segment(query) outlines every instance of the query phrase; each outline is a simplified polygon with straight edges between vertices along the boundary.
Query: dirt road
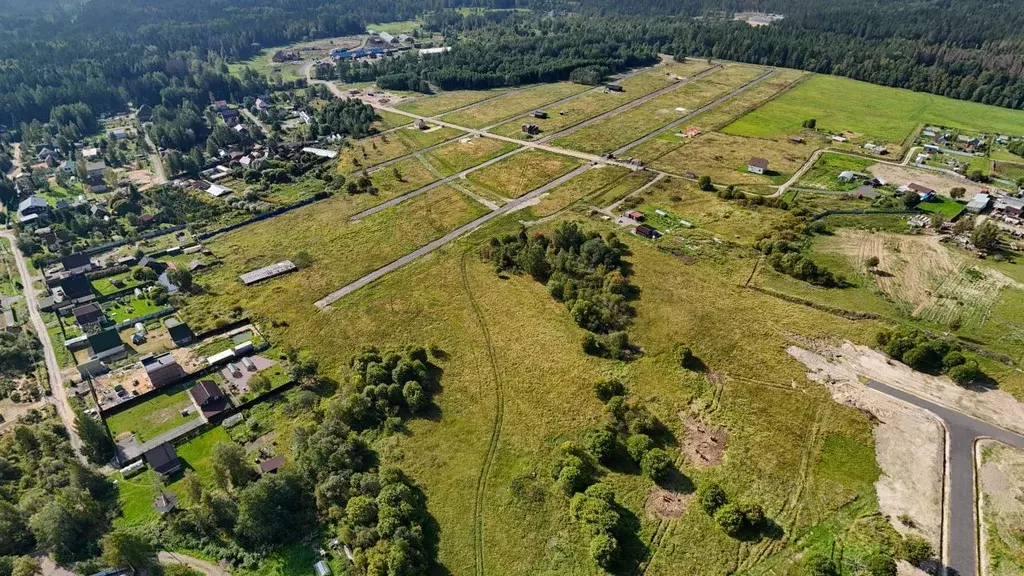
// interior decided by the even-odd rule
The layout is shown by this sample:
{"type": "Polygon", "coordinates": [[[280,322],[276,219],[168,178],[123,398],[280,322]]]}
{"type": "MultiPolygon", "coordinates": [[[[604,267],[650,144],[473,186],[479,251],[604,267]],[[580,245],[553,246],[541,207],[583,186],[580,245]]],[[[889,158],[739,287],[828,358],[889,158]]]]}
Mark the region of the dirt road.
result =
{"type": "Polygon", "coordinates": [[[162,184],[167,182],[164,167],[162,163],[162,159],[159,152],[159,148],[155,145],[148,132],[144,127],[140,127],[144,135],[146,143],[153,152],[149,155],[150,163],[152,166],[152,170],[155,176],[155,184],[162,184]]]}
{"type": "Polygon", "coordinates": [[[160,551],[157,557],[161,564],[174,564],[185,565],[201,572],[207,576],[230,576],[230,572],[213,563],[176,552],[160,551]]]}
{"type": "Polygon", "coordinates": [[[74,425],[75,415],[71,408],[61,376],[61,368],[58,362],[44,322],[39,311],[38,296],[33,284],[33,279],[23,256],[16,246],[14,234],[9,231],[0,231],[0,236],[11,240],[16,266],[20,275],[31,322],[43,346],[45,363],[52,393],[52,400],[69,434],[72,447],[81,460],[86,462],[81,452],[81,441],[76,432],[74,425]]]}

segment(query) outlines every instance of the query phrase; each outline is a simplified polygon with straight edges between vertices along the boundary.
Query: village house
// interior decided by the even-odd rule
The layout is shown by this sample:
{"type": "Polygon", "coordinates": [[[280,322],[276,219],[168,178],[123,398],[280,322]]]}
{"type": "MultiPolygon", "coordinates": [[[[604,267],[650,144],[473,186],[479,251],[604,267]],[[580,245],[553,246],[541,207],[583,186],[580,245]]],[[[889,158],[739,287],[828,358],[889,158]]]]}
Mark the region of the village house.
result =
{"type": "Polygon", "coordinates": [[[176,318],[172,317],[164,320],[164,325],[173,343],[177,346],[184,346],[190,344],[193,338],[193,334],[189,326],[176,318]]]}
{"type": "Polygon", "coordinates": [[[646,224],[641,224],[634,229],[634,234],[643,237],[650,239],[655,239],[660,238],[661,234],[655,229],[651,226],[646,224]]]}
{"type": "Polygon", "coordinates": [[[1019,218],[1024,210],[1024,199],[1007,196],[1000,196],[996,198],[994,206],[995,209],[1000,210],[1006,215],[1019,218]]]}
{"type": "Polygon", "coordinates": [[[977,214],[985,210],[989,205],[991,201],[991,197],[986,193],[977,193],[974,197],[965,207],[968,212],[977,214]]]}
{"type": "Polygon", "coordinates": [[[163,443],[145,453],[144,457],[152,470],[158,474],[164,476],[172,475],[181,470],[182,464],[173,447],[168,443],[163,443]]]}
{"type": "Polygon", "coordinates": [[[159,356],[148,355],[141,358],[140,361],[153,387],[158,388],[174,383],[188,376],[171,354],[166,353],[159,356]]]}
{"type": "Polygon", "coordinates": [[[27,216],[39,214],[44,214],[48,212],[50,208],[48,202],[44,199],[38,196],[31,196],[19,202],[18,209],[19,221],[25,221],[27,216]]]}
{"type": "Polygon", "coordinates": [[[102,310],[98,304],[94,303],[90,303],[74,308],[72,312],[77,324],[86,332],[95,327],[98,327],[106,318],[102,310]]]}
{"type": "Polygon", "coordinates": [[[901,187],[901,191],[916,193],[918,196],[920,201],[930,201],[934,199],[936,195],[935,191],[925,186],[914,183],[911,183],[905,187],[901,187]]]}
{"type": "Polygon", "coordinates": [[[226,396],[213,380],[202,380],[194,386],[190,388],[188,392],[191,399],[198,412],[202,414],[203,418],[208,420],[226,410],[229,406],[226,396]]]}
{"type": "Polygon", "coordinates": [[[757,157],[753,157],[748,161],[747,168],[748,172],[763,175],[767,170],[769,162],[765,159],[757,157]]]}

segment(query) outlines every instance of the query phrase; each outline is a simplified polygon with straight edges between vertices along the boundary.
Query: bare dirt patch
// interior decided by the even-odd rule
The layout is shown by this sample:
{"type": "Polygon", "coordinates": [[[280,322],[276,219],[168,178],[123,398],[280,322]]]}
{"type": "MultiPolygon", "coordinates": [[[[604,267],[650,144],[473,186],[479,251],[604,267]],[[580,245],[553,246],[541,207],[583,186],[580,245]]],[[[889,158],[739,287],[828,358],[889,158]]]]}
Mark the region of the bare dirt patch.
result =
{"type": "Polygon", "coordinates": [[[685,512],[693,498],[692,495],[675,492],[656,486],[654,486],[645,503],[645,510],[649,516],[664,519],[673,519],[680,518],[685,512]]]}
{"type": "Polygon", "coordinates": [[[918,372],[903,364],[890,359],[881,352],[847,341],[836,345],[816,343],[804,343],[805,348],[813,348],[814,354],[828,361],[815,365],[827,370],[833,378],[857,382],[861,377],[875,380],[918,396],[929,401],[958,410],[976,418],[988,421],[995,425],[1020,433],[1024,433],[1024,405],[1007,392],[1002,390],[977,387],[960,387],[947,377],[929,375],[918,372]]]}
{"type": "Polygon", "coordinates": [[[879,264],[871,274],[878,288],[894,300],[905,303],[909,314],[948,324],[957,319],[963,325],[970,323],[982,324],[998,301],[1004,288],[1024,288],[1008,276],[988,267],[972,265],[972,261],[942,245],[939,236],[927,234],[905,235],[861,230],[841,229],[833,236],[823,241],[821,247],[826,250],[834,250],[849,258],[854,266],[861,267],[866,259],[873,256],[879,258],[879,264]]]}
{"type": "Polygon", "coordinates": [[[697,468],[707,468],[720,465],[723,460],[729,434],[722,428],[709,426],[692,415],[686,415],[680,414],[680,418],[684,421],[685,432],[683,443],[683,450],[689,462],[697,468]]]}
{"type": "Polygon", "coordinates": [[[984,187],[979,184],[966,179],[939,172],[906,166],[879,163],[869,167],[868,171],[874,176],[882,179],[894,185],[908,185],[913,182],[934,189],[939,195],[948,196],[951,188],[962,187],[966,189],[966,197],[971,198],[976,193],[980,192],[984,187]]]}
{"type": "Polygon", "coordinates": [[[944,429],[938,419],[926,411],[900,402],[884,394],[865,387],[859,380],[859,373],[847,365],[833,363],[830,357],[794,345],[786,351],[809,369],[808,379],[825,384],[835,401],[861,410],[877,423],[873,430],[876,458],[882,473],[875,485],[880,508],[896,530],[904,534],[917,533],[926,538],[939,550],[941,543],[941,533],[945,447],[944,429]],[[913,520],[913,528],[897,520],[905,514],[913,520]]]}
{"type": "Polygon", "coordinates": [[[1024,452],[995,441],[985,441],[978,444],[980,454],[979,477],[982,518],[982,562],[985,576],[1016,576],[1024,572],[1024,452]]]}

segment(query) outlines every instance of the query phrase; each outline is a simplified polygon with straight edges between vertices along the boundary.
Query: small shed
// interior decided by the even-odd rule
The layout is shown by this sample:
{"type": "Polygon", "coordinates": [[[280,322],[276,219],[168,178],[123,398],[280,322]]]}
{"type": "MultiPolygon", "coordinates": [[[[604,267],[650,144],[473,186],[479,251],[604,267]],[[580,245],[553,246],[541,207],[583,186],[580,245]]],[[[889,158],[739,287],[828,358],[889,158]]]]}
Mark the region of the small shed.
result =
{"type": "Polygon", "coordinates": [[[613,84],[606,84],[605,88],[610,91],[615,92],[623,92],[624,90],[622,86],[621,85],[613,84]]]}
{"type": "Polygon", "coordinates": [[[426,121],[421,118],[419,118],[415,120],[414,125],[417,129],[422,130],[429,128],[429,126],[426,122],[426,121]]]}
{"type": "Polygon", "coordinates": [[[635,221],[640,222],[644,221],[645,216],[642,212],[638,211],[631,211],[626,214],[627,217],[635,221]]]}
{"type": "Polygon", "coordinates": [[[532,114],[534,118],[541,119],[546,119],[548,118],[548,114],[547,112],[538,110],[539,111],[534,111],[532,114]]]}
{"type": "Polygon", "coordinates": [[[325,561],[321,560],[316,562],[314,566],[314,570],[317,576],[330,576],[332,573],[330,567],[325,561]]]}
{"type": "Polygon", "coordinates": [[[641,224],[635,228],[634,232],[636,235],[650,239],[658,239],[661,235],[656,229],[649,225],[645,224],[641,224]]]}

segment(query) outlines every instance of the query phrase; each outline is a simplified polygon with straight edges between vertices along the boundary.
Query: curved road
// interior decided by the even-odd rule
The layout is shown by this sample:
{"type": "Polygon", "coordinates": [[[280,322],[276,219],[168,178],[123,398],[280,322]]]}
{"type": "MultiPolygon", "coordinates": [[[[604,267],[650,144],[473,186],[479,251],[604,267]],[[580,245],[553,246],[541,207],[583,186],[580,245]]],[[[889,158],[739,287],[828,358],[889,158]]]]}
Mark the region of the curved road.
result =
{"type": "Polygon", "coordinates": [[[977,576],[978,544],[975,490],[976,486],[974,449],[976,440],[983,438],[991,438],[1024,450],[1024,435],[1003,429],[972,417],[956,410],[939,405],[903,391],[870,379],[867,384],[868,388],[879,391],[897,399],[929,411],[942,420],[947,430],[948,438],[946,472],[948,484],[946,488],[948,507],[944,513],[944,537],[946,548],[943,558],[949,576],[977,576]]]}
{"type": "Polygon", "coordinates": [[[81,441],[76,432],[74,425],[75,415],[71,408],[61,376],[61,368],[58,362],[44,322],[39,311],[38,296],[36,292],[30,272],[24,258],[16,245],[14,234],[6,230],[0,232],[0,236],[8,239],[11,243],[16,265],[22,282],[25,299],[28,308],[30,320],[43,346],[44,356],[53,402],[68,432],[72,447],[79,458],[84,463],[85,459],[81,452],[81,441]]]}

